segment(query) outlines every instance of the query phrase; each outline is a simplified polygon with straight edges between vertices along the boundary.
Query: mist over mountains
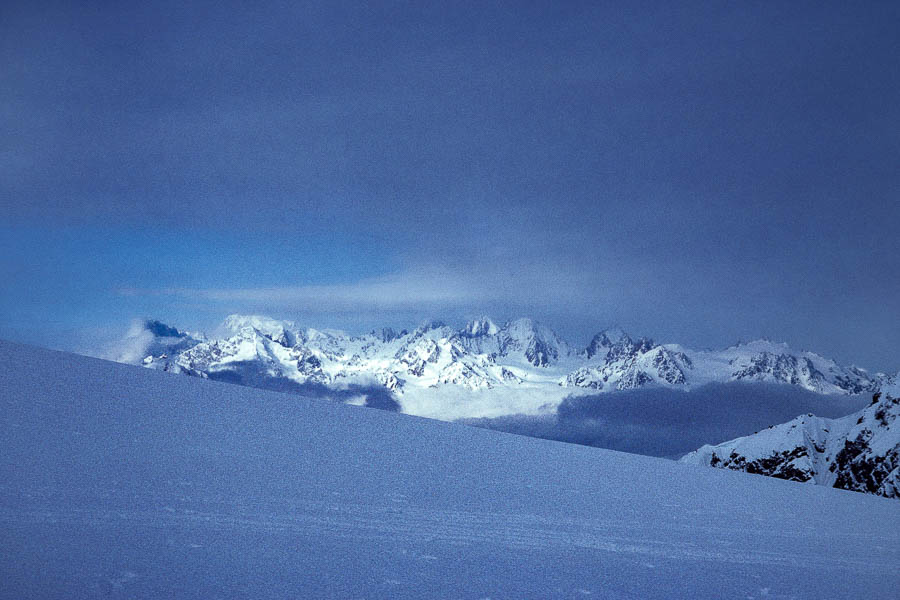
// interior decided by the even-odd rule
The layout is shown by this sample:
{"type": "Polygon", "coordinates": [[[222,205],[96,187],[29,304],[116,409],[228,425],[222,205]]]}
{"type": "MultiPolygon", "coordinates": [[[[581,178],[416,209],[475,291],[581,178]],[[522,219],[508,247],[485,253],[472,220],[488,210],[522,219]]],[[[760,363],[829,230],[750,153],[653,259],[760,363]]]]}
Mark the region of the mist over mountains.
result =
{"type": "Polygon", "coordinates": [[[729,382],[706,384],[690,391],[657,387],[623,391],[613,394],[598,394],[568,397],[550,415],[512,415],[503,417],[464,419],[465,424],[535,437],[660,457],[677,458],[706,444],[716,443],[752,433],[810,412],[825,417],[842,417],[865,406],[870,400],[864,396],[822,395],[794,386],[765,383],[729,382]]]}

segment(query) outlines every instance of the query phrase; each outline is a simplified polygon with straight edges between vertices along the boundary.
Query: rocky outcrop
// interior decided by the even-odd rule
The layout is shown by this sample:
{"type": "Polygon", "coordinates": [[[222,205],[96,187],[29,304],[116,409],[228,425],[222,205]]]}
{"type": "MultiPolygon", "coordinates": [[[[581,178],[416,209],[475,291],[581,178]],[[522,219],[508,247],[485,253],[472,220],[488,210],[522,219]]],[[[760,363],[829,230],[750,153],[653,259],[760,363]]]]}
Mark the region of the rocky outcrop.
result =
{"type": "Polygon", "coordinates": [[[795,481],[811,483],[900,499],[900,395],[892,388],[886,386],[884,393],[876,393],[870,405],[857,413],[838,419],[827,419],[806,415],[749,436],[712,446],[705,446],[683,457],[681,462],[735,470],[795,481]]]}

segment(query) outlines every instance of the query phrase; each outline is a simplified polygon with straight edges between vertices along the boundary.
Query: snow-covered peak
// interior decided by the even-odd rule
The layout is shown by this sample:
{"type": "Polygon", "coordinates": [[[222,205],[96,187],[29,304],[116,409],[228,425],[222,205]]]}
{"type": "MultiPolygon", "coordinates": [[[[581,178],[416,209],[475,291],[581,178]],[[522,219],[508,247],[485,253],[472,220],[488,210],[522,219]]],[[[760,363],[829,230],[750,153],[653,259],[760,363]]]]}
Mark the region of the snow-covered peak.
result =
{"type": "Polygon", "coordinates": [[[464,336],[469,337],[492,336],[497,334],[501,329],[489,318],[485,316],[480,317],[480,318],[469,321],[461,332],[464,336]]]}
{"type": "Polygon", "coordinates": [[[223,322],[223,327],[236,333],[242,329],[248,327],[264,332],[280,329],[291,329],[295,328],[295,324],[291,321],[274,319],[266,316],[256,315],[250,315],[232,314],[225,318],[223,322]]]}
{"type": "Polygon", "coordinates": [[[510,339],[525,342],[529,340],[536,339],[558,346],[564,343],[554,331],[547,327],[529,318],[520,318],[508,322],[502,329],[510,339]]]}
{"type": "Polygon", "coordinates": [[[545,367],[557,361],[569,353],[568,346],[557,334],[550,329],[528,318],[520,318],[507,323],[498,334],[502,339],[503,353],[507,354],[511,351],[518,351],[524,353],[526,360],[534,366],[545,367]]]}
{"type": "Polygon", "coordinates": [[[633,346],[633,342],[631,338],[625,331],[618,327],[612,327],[604,330],[596,334],[592,339],[585,352],[588,359],[592,358],[596,356],[605,357],[609,355],[611,350],[615,348],[619,350],[616,354],[624,355],[631,352],[633,346]]]}
{"type": "Polygon", "coordinates": [[[370,334],[371,335],[383,343],[388,343],[400,338],[408,334],[408,330],[404,329],[399,332],[390,327],[386,327],[376,330],[372,330],[370,334]]]}
{"type": "Polygon", "coordinates": [[[230,335],[238,335],[243,331],[249,329],[256,331],[261,335],[284,346],[295,346],[302,336],[293,322],[273,319],[265,316],[232,314],[227,317],[222,325],[222,329],[230,335]]]}
{"type": "Polygon", "coordinates": [[[420,333],[426,333],[432,331],[436,331],[449,330],[445,322],[441,320],[429,320],[420,324],[420,326],[415,330],[420,333]]]}
{"type": "Polygon", "coordinates": [[[525,317],[520,318],[509,321],[505,324],[504,329],[506,332],[515,337],[519,337],[521,339],[528,335],[533,335],[536,330],[537,325],[532,319],[525,317]]]}
{"type": "Polygon", "coordinates": [[[614,327],[607,328],[595,335],[594,340],[607,347],[610,347],[621,341],[630,341],[631,339],[629,335],[621,328],[617,326],[612,326],[614,327]]]}
{"type": "Polygon", "coordinates": [[[745,353],[756,353],[765,352],[777,354],[784,353],[790,353],[792,348],[786,343],[773,341],[766,338],[759,338],[761,339],[752,340],[748,342],[739,342],[727,349],[745,353]]]}
{"type": "Polygon", "coordinates": [[[900,399],[900,372],[890,378],[881,386],[880,390],[883,395],[895,399],[900,399]]]}

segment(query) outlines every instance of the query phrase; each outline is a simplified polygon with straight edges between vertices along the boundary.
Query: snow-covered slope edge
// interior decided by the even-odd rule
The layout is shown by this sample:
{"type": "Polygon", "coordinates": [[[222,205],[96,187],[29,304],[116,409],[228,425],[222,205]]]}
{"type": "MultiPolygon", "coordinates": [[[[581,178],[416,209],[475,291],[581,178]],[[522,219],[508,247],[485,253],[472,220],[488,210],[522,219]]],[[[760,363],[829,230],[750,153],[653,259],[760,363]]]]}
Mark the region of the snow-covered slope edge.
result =
{"type": "Polygon", "coordinates": [[[169,377],[149,370],[0,342],[0,542],[8,559],[0,563],[0,596],[7,598],[391,597],[694,598],[834,598],[891,597],[897,589],[900,558],[900,504],[880,498],[602,450],[520,437],[185,377],[169,377]],[[34,378],[34,364],[42,364],[42,378],[34,378]]]}
{"type": "Polygon", "coordinates": [[[751,435],[713,446],[707,445],[683,457],[681,462],[742,471],[779,478],[875,494],[891,498],[900,498],[900,392],[900,385],[885,385],[882,392],[874,394],[871,406],[849,416],[837,419],[820,418],[809,414],[751,435]]]}

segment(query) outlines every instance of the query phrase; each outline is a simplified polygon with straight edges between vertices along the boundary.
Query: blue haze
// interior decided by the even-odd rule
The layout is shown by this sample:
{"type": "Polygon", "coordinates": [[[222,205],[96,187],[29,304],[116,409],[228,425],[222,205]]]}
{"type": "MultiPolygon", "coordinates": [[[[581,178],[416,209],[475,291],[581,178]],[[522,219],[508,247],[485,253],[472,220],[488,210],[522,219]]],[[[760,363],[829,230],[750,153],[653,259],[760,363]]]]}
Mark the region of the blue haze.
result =
{"type": "Polygon", "coordinates": [[[359,3],[41,3],[9,1],[0,10],[0,337],[86,350],[123,332],[132,317],[155,316],[183,328],[208,328],[230,311],[254,311],[358,331],[380,325],[406,326],[429,316],[462,319],[485,311],[500,320],[525,314],[543,320],[577,343],[612,322],[636,333],[704,348],[765,335],[873,369],[900,369],[900,235],[900,132],[900,6],[896,3],[793,2],[761,5],[714,2],[609,4],[559,2],[359,3]]]}

